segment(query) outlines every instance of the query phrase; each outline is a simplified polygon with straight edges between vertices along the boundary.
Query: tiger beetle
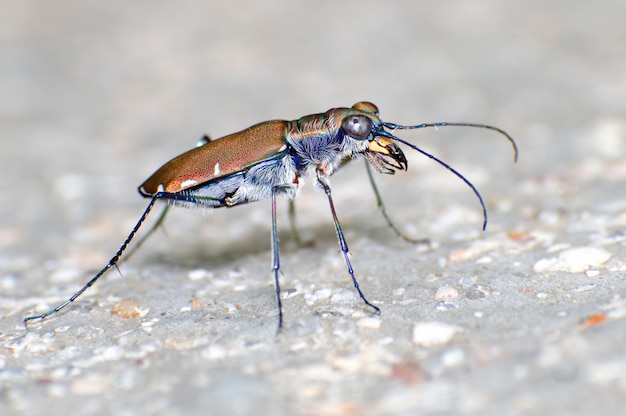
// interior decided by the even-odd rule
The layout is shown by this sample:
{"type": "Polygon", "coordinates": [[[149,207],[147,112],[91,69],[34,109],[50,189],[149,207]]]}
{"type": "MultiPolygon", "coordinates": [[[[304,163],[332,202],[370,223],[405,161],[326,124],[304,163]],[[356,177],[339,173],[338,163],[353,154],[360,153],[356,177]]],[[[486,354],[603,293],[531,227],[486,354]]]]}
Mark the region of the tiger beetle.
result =
{"type": "MultiPolygon", "coordinates": [[[[63,303],[43,314],[25,317],[24,324],[34,320],[42,320],[66,307],[80,296],[111,268],[118,268],[122,255],[158,200],[168,202],[153,228],[136,244],[135,251],[164,219],[169,206],[210,209],[236,206],[260,200],[271,199],[271,218],[272,272],[275,285],[278,313],[278,330],[284,324],[279,279],[280,264],[276,212],[276,196],[285,194],[291,203],[303,185],[303,176],[312,175],[317,186],[323,190],[328,200],[340,248],[349,274],[361,300],[378,315],[381,309],[368,301],[358,284],[349,256],[349,249],[336,213],[328,180],[338,168],[359,157],[365,160],[370,180],[381,212],[389,226],[400,236],[409,241],[388,217],[372,175],[371,167],[383,174],[393,174],[397,171],[406,171],[408,167],[407,159],[398,144],[402,144],[424,155],[445,167],[469,186],[480,202],[483,213],[483,231],[487,224],[487,210],[481,195],[472,183],[456,170],[442,160],[395,135],[395,131],[431,127],[458,126],[490,129],[504,135],[513,146],[515,162],[518,155],[517,145],[512,137],[502,129],[484,124],[449,122],[429,123],[407,126],[380,120],[377,106],[369,102],[358,102],[350,108],[333,108],[324,113],[308,115],[294,121],[276,120],[259,123],[244,130],[216,140],[205,137],[199,141],[197,147],[174,158],[161,167],[138,188],[139,194],[151,200],[136,224],[113,257],[90,281],[63,303]]],[[[293,224],[293,203],[289,213],[293,224]]]]}

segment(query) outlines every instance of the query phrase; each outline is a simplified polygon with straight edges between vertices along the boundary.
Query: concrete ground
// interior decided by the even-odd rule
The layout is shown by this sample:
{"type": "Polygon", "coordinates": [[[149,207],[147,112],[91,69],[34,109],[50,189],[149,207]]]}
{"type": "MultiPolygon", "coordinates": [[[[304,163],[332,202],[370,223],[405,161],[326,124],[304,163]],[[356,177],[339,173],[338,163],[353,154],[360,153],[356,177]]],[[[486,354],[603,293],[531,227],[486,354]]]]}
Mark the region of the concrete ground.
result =
{"type": "Polygon", "coordinates": [[[86,2],[3,1],[0,19],[0,240],[0,415],[196,415],[413,415],[622,414],[626,400],[626,3],[621,0],[594,2],[549,1],[374,1],[86,2]],[[175,209],[160,230],[117,272],[111,271],[66,310],[24,330],[22,318],[54,307],[80,288],[115,252],[147,204],[134,189],[166,160],[193,147],[203,133],[218,137],[273,118],[291,119],[364,100],[376,102],[384,120],[406,124],[440,121],[468,121],[494,124],[508,130],[518,141],[521,159],[514,165],[511,147],[502,136],[488,130],[453,128],[400,132],[400,136],[447,161],[476,185],[489,207],[489,227],[482,233],[480,205],[466,184],[432,161],[406,148],[410,171],[377,179],[391,218],[410,237],[430,239],[430,245],[412,245],[397,237],[380,216],[361,161],[340,171],[332,180],[336,206],[350,247],[357,277],[366,296],[383,311],[378,318],[357,297],[340,254],[325,196],[308,185],[297,199],[298,227],[307,244],[299,248],[290,234],[286,202],[280,201],[281,258],[285,329],[276,336],[277,313],[270,269],[270,202],[201,214],[175,209]]]}

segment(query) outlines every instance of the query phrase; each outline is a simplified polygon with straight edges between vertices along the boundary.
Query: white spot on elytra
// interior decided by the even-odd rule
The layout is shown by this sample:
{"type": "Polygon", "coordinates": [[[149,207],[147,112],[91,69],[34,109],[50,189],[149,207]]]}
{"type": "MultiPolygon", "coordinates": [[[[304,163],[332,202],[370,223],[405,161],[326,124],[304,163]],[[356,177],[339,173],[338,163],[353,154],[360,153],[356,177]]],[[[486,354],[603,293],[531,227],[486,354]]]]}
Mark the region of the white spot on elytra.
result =
{"type": "Polygon", "coordinates": [[[164,186],[163,184],[159,184],[157,188],[157,192],[164,192],[164,186]]]}
{"type": "Polygon", "coordinates": [[[192,186],[197,183],[197,180],[193,179],[187,179],[181,183],[181,187],[184,188],[191,186],[192,186]]]}
{"type": "Polygon", "coordinates": [[[220,164],[218,163],[216,163],[214,167],[214,176],[216,176],[220,174],[220,164]]]}

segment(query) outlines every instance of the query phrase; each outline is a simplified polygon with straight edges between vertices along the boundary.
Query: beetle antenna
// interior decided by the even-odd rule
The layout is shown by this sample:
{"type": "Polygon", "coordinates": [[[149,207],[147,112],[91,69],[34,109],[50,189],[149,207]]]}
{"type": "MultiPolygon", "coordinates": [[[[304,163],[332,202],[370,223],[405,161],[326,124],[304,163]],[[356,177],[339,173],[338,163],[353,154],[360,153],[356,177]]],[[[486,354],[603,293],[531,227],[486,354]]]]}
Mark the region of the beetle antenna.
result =
{"type": "Polygon", "coordinates": [[[477,197],[482,207],[484,220],[482,228],[485,232],[487,224],[487,211],[486,206],[483,199],[481,195],[475,186],[466,178],[459,172],[448,164],[442,160],[427,152],[414,145],[387,132],[383,132],[389,135],[392,139],[401,143],[408,146],[440,164],[446,168],[463,181],[469,186],[477,197]]]}
{"type": "Polygon", "coordinates": [[[430,127],[435,127],[433,128],[452,126],[465,127],[482,128],[495,131],[506,137],[511,144],[514,150],[514,161],[517,162],[518,158],[518,148],[516,143],[512,136],[505,131],[497,127],[490,125],[473,123],[457,122],[447,122],[427,123],[411,126],[405,126],[386,122],[382,125],[389,129],[395,130],[414,129],[418,129],[430,127]]]}

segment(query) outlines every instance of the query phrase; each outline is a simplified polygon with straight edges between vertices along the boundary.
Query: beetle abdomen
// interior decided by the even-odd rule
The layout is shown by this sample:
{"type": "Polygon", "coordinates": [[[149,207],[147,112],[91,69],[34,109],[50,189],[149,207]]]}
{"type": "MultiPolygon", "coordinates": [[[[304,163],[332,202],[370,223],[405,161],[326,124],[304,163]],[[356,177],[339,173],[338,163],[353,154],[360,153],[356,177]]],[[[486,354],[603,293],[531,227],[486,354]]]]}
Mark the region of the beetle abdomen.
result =
{"type": "Polygon", "coordinates": [[[139,192],[144,196],[153,196],[158,192],[176,193],[224,177],[240,172],[265,160],[274,158],[287,150],[285,139],[288,126],[288,121],[274,120],[255,125],[238,133],[232,134],[195,148],[172,159],[159,169],[139,187],[139,192]]]}

